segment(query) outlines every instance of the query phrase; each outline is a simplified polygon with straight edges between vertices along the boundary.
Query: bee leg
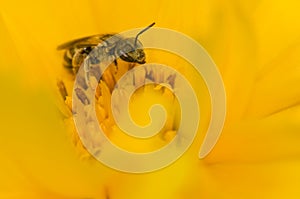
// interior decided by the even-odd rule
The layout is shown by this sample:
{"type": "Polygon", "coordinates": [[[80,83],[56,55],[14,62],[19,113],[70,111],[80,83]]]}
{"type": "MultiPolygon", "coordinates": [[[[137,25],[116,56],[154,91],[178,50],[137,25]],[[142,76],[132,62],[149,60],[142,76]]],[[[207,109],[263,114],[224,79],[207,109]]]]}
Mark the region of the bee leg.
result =
{"type": "Polygon", "coordinates": [[[85,79],[88,86],[89,84],[89,76],[90,64],[89,57],[87,57],[84,61],[84,65],[85,79]]]}
{"type": "Polygon", "coordinates": [[[86,82],[87,85],[91,85],[89,83],[89,72],[85,72],[85,76],[86,82]]]}
{"type": "Polygon", "coordinates": [[[114,63],[116,68],[115,75],[117,73],[118,69],[118,64],[116,59],[115,58],[114,63]]]}

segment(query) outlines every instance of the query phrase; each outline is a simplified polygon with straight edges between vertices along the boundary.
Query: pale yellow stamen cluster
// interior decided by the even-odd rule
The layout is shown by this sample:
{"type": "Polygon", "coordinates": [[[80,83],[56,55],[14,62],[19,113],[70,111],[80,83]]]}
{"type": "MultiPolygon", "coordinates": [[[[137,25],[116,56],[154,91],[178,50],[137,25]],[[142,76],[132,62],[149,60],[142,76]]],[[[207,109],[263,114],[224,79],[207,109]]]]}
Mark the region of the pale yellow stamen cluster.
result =
{"type": "MultiPolygon", "coordinates": [[[[133,79],[131,80],[135,87],[138,87],[150,81],[148,78],[151,76],[153,82],[162,82],[163,79],[167,84],[166,85],[156,84],[150,84],[143,86],[134,93],[131,100],[129,109],[134,120],[136,120],[144,125],[147,123],[147,118],[144,116],[148,114],[147,107],[153,103],[162,103],[165,107],[167,111],[167,119],[164,126],[153,141],[143,146],[128,147],[126,139],[124,140],[122,136],[119,135],[122,133],[116,124],[111,109],[111,103],[112,93],[117,82],[133,65],[120,61],[119,66],[119,70],[116,70],[115,66],[110,66],[104,73],[96,89],[95,98],[95,109],[98,121],[98,124],[94,124],[88,125],[87,138],[88,147],[94,149],[95,153],[101,151],[101,141],[92,138],[96,132],[95,125],[99,125],[107,137],[114,143],[128,150],[137,151],[148,151],[151,144],[150,149],[153,150],[166,144],[172,140],[176,134],[177,127],[175,121],[180,117],[173,117],[179,114],[178,110],[174,108],[174,104],[178,105],[173,93],[172,92],[172,86],[174,86],[174,80],[176,77],[171,74],[165,74],[164,71],[157,71],[149,69],[148,71],[139,70],[134,75],[133,79]],[[158,98],[164,99],[159,101],[158,98]]],[[[76,130],[72,114],[65,114],[65,123],[71,133],[72,139],[79,152],[81,157],[90,157],[80,139],[76,130]]],[[[70,95],[65,96],[65,105],[70,110],[72,110],[72,99],[70,95]]],[[[119,97],[119,103],[123,102],[121,94],[119,97]]],[[[73,80],[64,83],[73,83],[73,80]]],[[[123,94],[128,95],[123,89],[123,94]]]]}

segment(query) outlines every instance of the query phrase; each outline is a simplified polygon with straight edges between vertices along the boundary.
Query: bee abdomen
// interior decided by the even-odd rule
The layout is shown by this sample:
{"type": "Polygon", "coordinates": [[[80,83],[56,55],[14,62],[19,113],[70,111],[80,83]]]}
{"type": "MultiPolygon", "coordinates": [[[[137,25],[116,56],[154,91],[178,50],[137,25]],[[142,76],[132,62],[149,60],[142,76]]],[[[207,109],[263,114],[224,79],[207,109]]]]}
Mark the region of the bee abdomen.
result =
{"type": "Polygon", "coordinates": [[[64,64],[63,62],[64,67],[69,68],[67,69],[72,69],[73,67],[72,60],[73,62],[74,51],[73,49],[69,49],[65,51],[64,56],[64,64]]]}

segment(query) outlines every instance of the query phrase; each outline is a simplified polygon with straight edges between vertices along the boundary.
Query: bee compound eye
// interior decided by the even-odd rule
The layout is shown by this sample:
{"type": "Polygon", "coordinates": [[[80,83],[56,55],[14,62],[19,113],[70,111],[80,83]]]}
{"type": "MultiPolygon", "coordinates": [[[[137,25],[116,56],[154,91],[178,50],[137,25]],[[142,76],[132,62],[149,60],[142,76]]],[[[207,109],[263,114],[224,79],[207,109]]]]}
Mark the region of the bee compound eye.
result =
{"type": "Polygon", "coordinates": [[[124,50],[126,53],[134,51],[135,49],[131,46],[127,44],[127,46],[126,44],[122,50],[124,50]]]}

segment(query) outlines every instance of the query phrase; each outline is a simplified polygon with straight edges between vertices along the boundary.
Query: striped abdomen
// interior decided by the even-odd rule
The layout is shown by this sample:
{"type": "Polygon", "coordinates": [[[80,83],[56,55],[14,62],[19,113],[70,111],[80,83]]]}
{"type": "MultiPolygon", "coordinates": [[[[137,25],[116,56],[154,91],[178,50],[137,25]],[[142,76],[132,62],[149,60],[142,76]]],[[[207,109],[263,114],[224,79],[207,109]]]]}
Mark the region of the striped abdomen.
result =
{"type": "Polygon", "coordinates": [[[71,48],[66,50],[64,54],[64,64],[63,62],[64,67],[65,67],[72,70],[74,73],[75,75],[80,67],[84,60],[92,50],[94,47],[89,46],[91,47],[79,48],[71,48]]]}

